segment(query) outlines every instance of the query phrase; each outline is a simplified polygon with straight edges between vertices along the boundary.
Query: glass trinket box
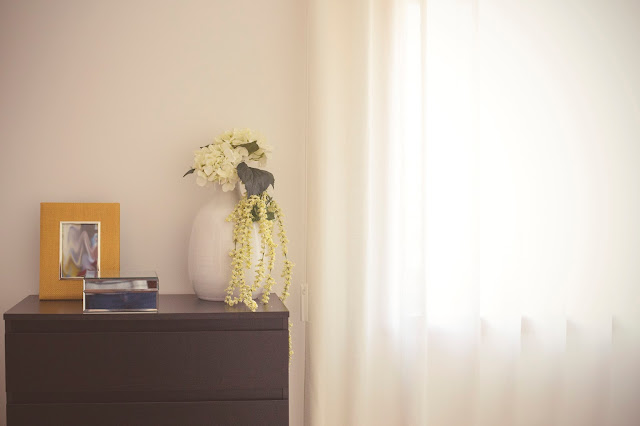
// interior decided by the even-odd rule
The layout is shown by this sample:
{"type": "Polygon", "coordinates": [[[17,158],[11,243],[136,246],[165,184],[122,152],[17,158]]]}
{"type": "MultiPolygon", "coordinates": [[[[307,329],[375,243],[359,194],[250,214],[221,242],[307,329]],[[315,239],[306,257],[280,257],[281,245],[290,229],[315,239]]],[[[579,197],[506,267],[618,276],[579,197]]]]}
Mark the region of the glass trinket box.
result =
{"type": "Polygon", "coordinates": [[[127,312],[156,313],[158,309],[158,299],[159,281],[156,272],[133,272],[109,271],[89,272],[83,279],[83,313],[90,313],[127,312]]]}

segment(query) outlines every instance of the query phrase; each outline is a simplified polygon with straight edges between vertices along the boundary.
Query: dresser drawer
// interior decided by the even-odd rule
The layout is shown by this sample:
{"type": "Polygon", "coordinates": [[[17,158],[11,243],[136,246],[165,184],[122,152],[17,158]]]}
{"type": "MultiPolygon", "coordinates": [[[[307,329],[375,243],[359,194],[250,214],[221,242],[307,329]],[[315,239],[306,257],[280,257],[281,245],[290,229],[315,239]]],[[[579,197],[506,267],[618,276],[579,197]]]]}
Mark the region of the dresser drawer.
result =
{"type": "Polygon", "coordinates": [[[6,392],[114,392],[234,390],[245,389],[288,388],[288,330],[267,330],[261,331],[136,332],[98,333],[6,333],[6,392]]]}
{"type": "Polygon", "coordinates": [[[7,408],[8,424],[17,425],[83,426],[87,425],[96,426],[130,425],[135,426],[164,426],[187,425],[191,426],[230,425],[236,426],[271,425],[288,425],[288,404],[286,400],[273,400],[269,401],[214,401],[171,403],[88,404],[9,404],[7,408]]]}
{"type": "Polygon", "coordinates": [[[148,315],[119,313],[83,315],[81,301],[39,301],[36,295],[28,296],[5,313],[6,410],[8,426],[59,425],[69,426],[82,425],[188,426],[213,425],[288,425],[288,311],[278,297],[272,296],[268,305],[259,304],[256,312],[249,311],[244,305],[231,307],[221,302],[203,302],[192,295],[161,295],[158,313],[148,315]]]}

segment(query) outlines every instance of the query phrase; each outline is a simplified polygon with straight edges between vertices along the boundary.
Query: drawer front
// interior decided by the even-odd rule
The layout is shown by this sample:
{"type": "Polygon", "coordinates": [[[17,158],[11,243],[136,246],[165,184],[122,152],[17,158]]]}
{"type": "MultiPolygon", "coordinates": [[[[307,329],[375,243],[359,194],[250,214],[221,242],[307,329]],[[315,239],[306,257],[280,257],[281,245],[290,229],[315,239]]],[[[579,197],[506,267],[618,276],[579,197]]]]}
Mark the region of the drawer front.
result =
{"type": "Polygon", "coordinates": [[[168,426],[231,425],[235,426],[250,425],[288,425],[288,405],[286,400],[276,400],[274,401],[228,401],[176,403],[140,403],[118,404],[8,404],[7,409],[8,426],[34,425],[67,426],[85,425],[100,426],[126,425],[145,426],[168,426]]]}
{"type": "Polygon", "coordinates": [[[6,392],[115,392],[231,390],[263,388],[288,388],[288,330],[274,330],[268,331],[159,332],[77,333],[6,333],[6,392]]]}

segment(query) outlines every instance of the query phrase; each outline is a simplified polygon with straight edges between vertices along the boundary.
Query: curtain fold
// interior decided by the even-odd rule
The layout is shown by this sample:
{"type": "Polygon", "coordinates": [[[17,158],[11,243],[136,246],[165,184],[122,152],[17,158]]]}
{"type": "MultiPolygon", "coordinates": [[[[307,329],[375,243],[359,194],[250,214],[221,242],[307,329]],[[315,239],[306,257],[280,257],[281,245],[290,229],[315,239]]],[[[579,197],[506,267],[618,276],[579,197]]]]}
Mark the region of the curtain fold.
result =
{"type": "Polygon", "coordinates": [[[309,310],[305,421],[311,425],[626,425],[635,425],[640,417],[640,261],[640,171],[639,54],[633,42],[640,34],[631,17],[638,11],[629,2],[514,2],[494,0],[309,0],[309,107],[307,155],[308,183],[308,256],[309,310]]]}

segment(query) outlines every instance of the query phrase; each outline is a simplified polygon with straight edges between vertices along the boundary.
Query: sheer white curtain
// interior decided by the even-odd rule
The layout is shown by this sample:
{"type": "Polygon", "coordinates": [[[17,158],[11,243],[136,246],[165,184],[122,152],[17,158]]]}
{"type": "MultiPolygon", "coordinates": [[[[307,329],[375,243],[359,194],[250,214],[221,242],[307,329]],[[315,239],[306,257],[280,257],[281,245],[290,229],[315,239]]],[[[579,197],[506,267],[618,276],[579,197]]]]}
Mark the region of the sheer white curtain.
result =
{"type": "Polygon", "coordinates": [[[640,10],[634,2],[617,1],[397,0],[309,0],[308,274],[310,315],[307,352],[306,419],[310,425],[638,425],[640,421],[640,152],[640,51],[635,47],[640,36],[635,20],[640,10]]]}

